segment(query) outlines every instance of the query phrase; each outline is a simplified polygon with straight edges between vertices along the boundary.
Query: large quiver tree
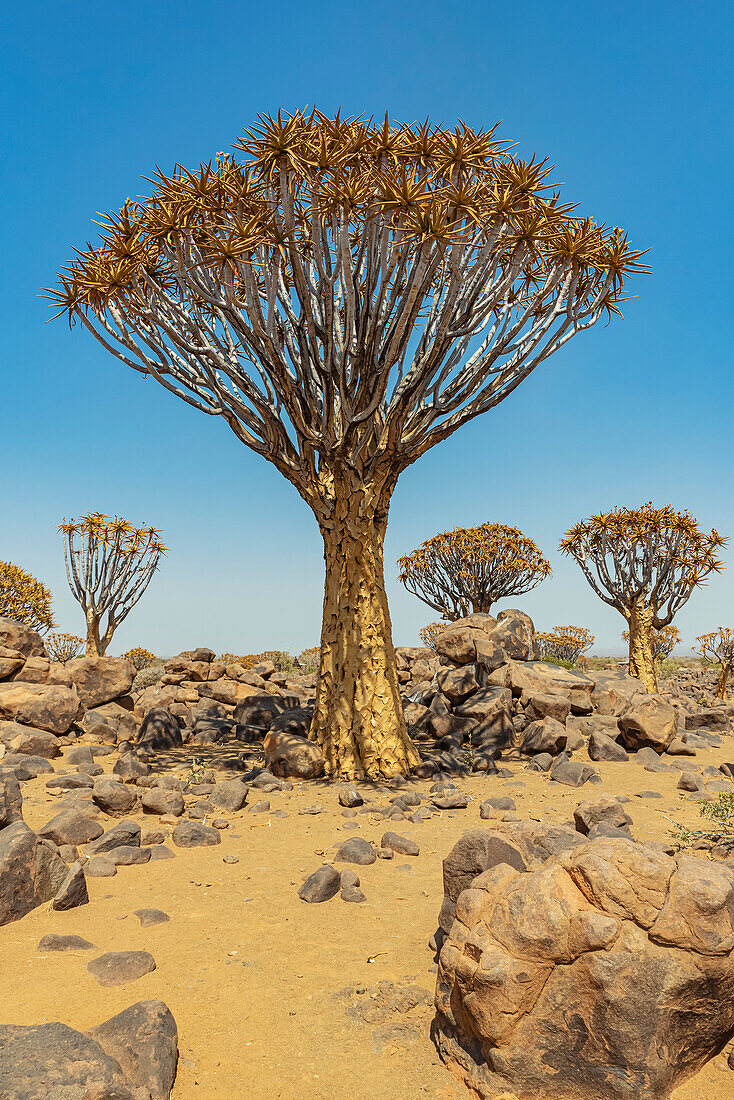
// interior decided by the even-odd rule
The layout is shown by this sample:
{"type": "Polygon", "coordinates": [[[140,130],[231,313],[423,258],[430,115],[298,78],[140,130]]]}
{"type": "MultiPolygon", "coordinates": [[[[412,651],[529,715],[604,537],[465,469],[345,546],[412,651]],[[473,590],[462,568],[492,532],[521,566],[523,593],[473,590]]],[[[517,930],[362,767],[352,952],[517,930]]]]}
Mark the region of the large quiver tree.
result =
{"type": "Polygon", "coordinates": [[[559,549],[576,560],[594,591],[604,602],[618,610],[627,620],[629,628],[629,672],[640,679],[649,691],[657,691],[653,644],[654,633],[669,625],[676,613],[711,572],[719,572],[724,568],[717,551],[728,541],[714,530],[704,533],[689,512],[676,512],[670,504],[659,508],[647,503],[636,509],[620,508],[579,522],[567,532],[559,549]]]}
{"type": "Polygon", "coordinates": [[[371,122],[312,114],[262,119],[235,146],[246,155],[241,164],[227,154],[191,173],[177,166],[169,177],[159,173],[153,195],[109,216],[101,245],[87,250],[63,272],[54,300],[124,362],[207,414],[221,417],[243,442],[275,465],[312,509],[323,535],[326,575],[320,671],[311,736],[322,746],[328,772],[356,778],[405,771],[418,759],[403,718],[383,575],[383,544],[391,497],[401,471],[467,421],[501,402],[530,372],[582,330],[619,309],[625,277],[642,266],[621,232],[578,217],[550,191],[547,164],[518,160],[490,133],[371,122]]]}
{"type": "Polygon", "coordinates": [[[159,538],[160,530],[150,527],[135,528],[127,521],[117,517],[112,520],[102,513],[90,513],[77,519],[64,520],[58,529],[62,533],[67,577],[72,594],[79,603],[86,620],[86,656],[104,656],[115,632],[148,587],[161,557],[166,551],[159,538]]]}
{"type": "Polygon", "coordinates": [[[517,528],[495,523],[486,523],[470,529],[458,528],[441,533],[427,540],[411,553],[399,559],[400,579],[407,589],[451,622],[473,613],[487,613],[498,600],[528,592],[551,573],[551,567],[534,542],[517,528]]]}
{"type": "Polygon", "coordinates": [[[53,628],[52,599],[50,590],[32,575],[13,563],[0,561],[0,616],[19,622],[37,631],[48,631],[53,628]]]}

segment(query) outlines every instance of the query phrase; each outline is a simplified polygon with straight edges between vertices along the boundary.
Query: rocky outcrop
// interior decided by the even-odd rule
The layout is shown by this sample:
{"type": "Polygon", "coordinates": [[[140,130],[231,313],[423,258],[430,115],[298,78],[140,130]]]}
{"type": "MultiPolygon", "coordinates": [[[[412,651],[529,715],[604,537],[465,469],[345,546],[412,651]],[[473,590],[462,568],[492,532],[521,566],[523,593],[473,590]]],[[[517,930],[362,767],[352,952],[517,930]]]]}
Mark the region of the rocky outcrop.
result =
{"type": "Polygon", "coordinates": [[[53,899],[66,879],[69,871],[63,860],[22,821],[18,820],[0,830],[0,926],[16,921],[38,906],[53,899]]]}
{"type": "Polygon", "coordinates": [[[60,735],[67,732],[80,713],[80,701],[76,689],[62,686],[42,684],[29,684],[17,681],[0,683],[0,718],[60,735]]]}
{"type": "Polygon", "coordinates": [[[576,845],[535,869],[502,859],[469,880],[455,900],[455,918],[440,953],[433,1035],[442,1058],[481,1098],[508,1094],[520,1100],[664,1100],[686,1078],[696,1072],[734,1036],[734,868],[684,855],[673,858],[631,840],[599,838],[576,845]]]}

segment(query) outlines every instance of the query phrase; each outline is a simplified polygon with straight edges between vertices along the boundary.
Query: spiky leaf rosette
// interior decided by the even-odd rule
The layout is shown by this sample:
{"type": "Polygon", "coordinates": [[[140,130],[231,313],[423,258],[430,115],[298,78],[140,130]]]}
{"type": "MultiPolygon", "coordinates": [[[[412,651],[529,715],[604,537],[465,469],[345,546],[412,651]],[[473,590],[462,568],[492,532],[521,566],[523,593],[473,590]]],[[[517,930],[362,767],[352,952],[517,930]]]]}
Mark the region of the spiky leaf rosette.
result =
{"type": "Polygon", "coordinates": [[[0,561],[0,616],[19,622],[37,631],[51,630],[54,624],[51,606],[52,599],[50,590],[34,577],[18,566],[12,563],[0,561]]]}
{"type": "Polygon", "coordinates": [[[522,160],[490,131],[406,124],[327,116],[316,110],[259,119],[235,145],[236,155],[225,154],[191,172],[177,164],[171,173],[156,172],[150,197],[127,201],[120,212],[103,216],[101,242],[81,250],[50,295],[62,312],[86,325],[109,351],[202,411],[222,417],[241,440],[273,462],[311,504],[330,489],[315,476],[319,456],[389,464],[397,473],[463,423],[500,402],[540,363],[603,316],[619,312],[628,276],[646,269],[622,232],[581,216],[554,191],[547,161],[522,160]]]}
{"type": "MultiPolygon", "coordinates": [[[[678,628],[671,624],[653,632],[651,640],[652,657],[655,662],[661,661],[668,657],[675,646],[679,644],[681,640],[681,636],[678,628]]],[[[621,636],[624,641],[629,643],[630,637],[629,631],[624,631],[621,636]]]]}
{"type": "Polygon", "coordinates": [[[594,644],[595,636],[586,628],[570,625],[566,626],[555,626],[551,632],[545,633],[536,633],[536,637],[541,653],[541,659],[557,661],[561,660],[570,662],[575,664],[581,657],[594,644]]]}
{"type": "Polygon", "coordinates": [[[704,659],[711,663],[721,664],[723,668],[731,669],[734,664],[734,631],[730,628],[721,627],[714,631],[703,635],[696,638],[696,645],[694,649],[701,653],[704,659]]]}
{"type": "Polygon", "coordinates": [[[636,509],[618,508],[579,522],[567,532],[560,545],[560,550],[576,560],[593,589],[603,601],[620,610],[628,619],[633,607],[641,605],[651,613],[651,626],[658,631],[668,625],[677,611],[712,572],[721,572],[723,564],[717,553],[728,541],[714,529],[705,533],[688,511],[677,512],[669,503],[659,508],[649,502],[636,509]]]}
{"type": "Polygon", "coordinates": [[[517,528],[495,523],[487,523],[470,529],[458,528],[441,533],[424,542],[410,554],[399,559],[400,579],[406,588],[451,621],[475,612],[488,612],[496,600],[525,593],[551,573],[551,567],[534,542],[517,528]]]}
{"type": "Polygon", "coordinates": [[[51,660],[61,663],[66,663],[79,655],[84,644],[83,638],[69,633],[50,633],[44,639],[44,643],[51,660]]]}

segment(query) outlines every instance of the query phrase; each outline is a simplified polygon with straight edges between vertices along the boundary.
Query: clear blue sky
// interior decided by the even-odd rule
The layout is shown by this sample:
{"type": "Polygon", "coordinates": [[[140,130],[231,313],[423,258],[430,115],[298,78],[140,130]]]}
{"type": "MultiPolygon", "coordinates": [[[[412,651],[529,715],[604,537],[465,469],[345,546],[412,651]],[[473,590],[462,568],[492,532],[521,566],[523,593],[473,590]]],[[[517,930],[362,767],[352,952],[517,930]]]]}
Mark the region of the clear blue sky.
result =
{"type": "MultiPolygon", "coordinates": [[[[555,575],[521,602],[541,629],[565,622],[589,626],[597,636],[597,652],[620,651],[621,618],[595,598],[576,567],[555,553],[560,534],[578,518],[615,505],[668,501],[734,536],[732,437],[732,5],[724,2],[508,3],[423,0],[257,4],[225,1],[27,2],[7,6],[3,20],[3,219],[0,489],[0,559],[17,561],[52,587],[60,629],[82,633],[81,615],[65,584],[57,522],[91,508],[161,526],[171,555],[113,642],[114,653],[138,643],[166,655],[197,644],[241,652],[273,648],[299,649],[318,642],[323,568],[320,542],[311,513],[272,467],[240,445],[225,425],[199,414],[109,356],[85,331],[54,321],[39,291],[93,231],[94,216],[145,190],[140,177],[179,161],[192,167],[228,146],[257,113],[307,105],[453,123],[458,117],[479,128],[503,118],[502,136],[554,161],[568,197],[598,219],[624,226],[636,245],[649,247],[654,275],[638,279],[623,319],[578,337],[500,406],[434,449],[402,477],[394,499],[385,553],[396,642],[415,645],[417,629],[435,616],[396,583],[395,558],[442,528],[494,520],[518,525],[549,554],[555,575]]],[[[696,634],[734,621],[734,551],[727,552],[728,571],[691,599],[676,620],[689,647],[696,634]]]]}

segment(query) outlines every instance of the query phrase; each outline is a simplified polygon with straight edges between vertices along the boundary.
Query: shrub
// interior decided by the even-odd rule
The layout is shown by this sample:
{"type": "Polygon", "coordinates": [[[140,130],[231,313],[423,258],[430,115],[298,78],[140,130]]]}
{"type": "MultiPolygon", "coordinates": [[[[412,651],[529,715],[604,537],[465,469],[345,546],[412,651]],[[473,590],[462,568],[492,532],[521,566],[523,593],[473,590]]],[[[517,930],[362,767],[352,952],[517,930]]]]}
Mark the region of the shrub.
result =
{"type": "Polygon", "coordinates": [[[122,657],[130,661],[137,671],[147,668],[157,661],[156,656],[150,651],[142,647],[134,647],[122,654],[122,657]]]}
{"type": "Polygon", "coordinates": [[[593,645],[595,638],[585,627],[570,626],[556,626],[551,633],[537,633],[536,638],[540,651],[542,659],[571,668],[580,663],[583,653],[593,645]]]}
{"type": "Polygon", "coordinates": [[[422,628],[419,632],[419,637],[421,642],[424,647],[429,648],[435,651],[437,635],[448,625],[446,622],[433,622],[422,628]]]}
{"type": "Polygon", "coordinates": [[[67,633],[49,633],[44,639],[44,643],[51,660],[64,664],[78,656],[84,644],[82,637],[67,633]]]}

